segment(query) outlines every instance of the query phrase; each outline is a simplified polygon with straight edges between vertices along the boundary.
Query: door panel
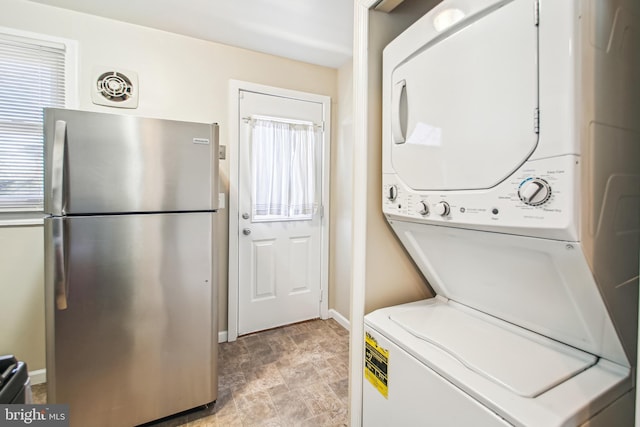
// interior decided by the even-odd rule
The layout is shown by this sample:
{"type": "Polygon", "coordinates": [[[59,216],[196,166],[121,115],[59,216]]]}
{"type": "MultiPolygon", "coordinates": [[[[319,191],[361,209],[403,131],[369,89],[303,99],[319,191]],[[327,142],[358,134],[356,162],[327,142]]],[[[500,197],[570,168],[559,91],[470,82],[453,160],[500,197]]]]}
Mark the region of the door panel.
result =
{"type": "Polygon", "coordinates": [[[415,190],[453,190],[490,188],[503,180],[521,165],[535,149],[537,143],[536,122],[538,103],[538,47],[533,0],[515,0],[478,17],[471,17],[458,23],[456,28],[432,40],[416,40],[414,53],[392,71],[390,101],[392,112],[392,164],[402,180],[415,190]]]}
{"type": "MultiPolygon", "coordinates": [[[[243,334],[319,317],[320,313],[321,281],[321,218],[319,212],[315,212],[308,220],[253,220],[252,208],[251,143],[251,123],[243,118],[260,115],[293,120],[308,121],[319,124],[323,121],[323,105],[319,103],[250,92],[241,92],[240,113],[239,204],[238,234],[239,238],[238,273],[238,333],[243,334]]],[[[316,133],[317,184],[315,194],[319,205],[322,198],[322,136],[319,128],[316,133]]]]}
{"type": "Polygon", "coordinates": [[[255,266],[255,273],[252,277],[252,301],[276,297],[276,292],[275,285],[276,281],[275,274],[276,269],[275,262],[277,257],[275,243],[277,242],[273,239],[262,241],[252,241],[253,250],[251,263],[255,266]]]}
{"type": "Polygon", "coordinates": [[[311,267],[309,264],[311,256],[312,244],[311,236],[299,237],[291,238],[289,244],[290,273],[291,287],[291,292],[294,293],[308,292],[310,288],[309,278],[307,273],[311,267]]]}
{"type": "Polygon", "coordinates": [[[212,213],[191,213],[187,214],[120,215],[46,219],[47,247],[45,254],[48,264],[56,257],[50,248],[53,221],[63,221],[68,284],[67,309],[55,309],[53,279],[49,273],[46,278],[47,324],[47,367],[49,398],[51,403],[70,403],[72,425],[108,426],[113,425],[135,425],[216,400],[217,382],[217,335],[216,290],[212,288],[212,213]],[[74,408],[92,408],[75,414],[74,408]]]}

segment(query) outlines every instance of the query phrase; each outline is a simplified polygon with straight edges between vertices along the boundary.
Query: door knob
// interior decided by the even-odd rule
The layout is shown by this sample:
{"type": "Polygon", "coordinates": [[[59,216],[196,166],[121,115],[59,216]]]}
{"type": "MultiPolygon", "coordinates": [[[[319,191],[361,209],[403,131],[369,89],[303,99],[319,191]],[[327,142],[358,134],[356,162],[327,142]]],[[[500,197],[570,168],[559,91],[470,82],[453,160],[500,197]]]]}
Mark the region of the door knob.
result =
{"type": "Polygon", "coordinates": [[[243,213],[242,216],[242,218],[246,220],[246,219],[250,219],[248,218],[250,217],[248,213],[243,213]]]}
{"type": "Polygon", "coordinates": [[[251,234],[251,230],[247,228],[244,228],[246,229],[242,229],[244,230],[242,231],[244,235],[249,235],[251,234]]]}

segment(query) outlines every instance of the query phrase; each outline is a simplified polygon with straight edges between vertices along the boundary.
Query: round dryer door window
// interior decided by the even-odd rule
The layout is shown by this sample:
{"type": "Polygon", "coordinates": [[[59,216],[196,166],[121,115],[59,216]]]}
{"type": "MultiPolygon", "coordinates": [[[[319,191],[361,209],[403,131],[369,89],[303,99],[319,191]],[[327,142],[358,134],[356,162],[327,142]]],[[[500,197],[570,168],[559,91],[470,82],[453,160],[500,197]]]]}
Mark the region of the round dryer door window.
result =
{"type": "Polygon", "coordinates": [[[454,25],[422,40],[414,40],[414,49],[392,70],[390,83],[391,133],[385,137],[391,145],[391,159],[393,167],[403,181],[415,190],[450,190],[483,189],[495,186],[515,171],[534,152],[538,139],[537,129],[538,95],[538,62],[537,27],[534,15],[533,0],[493,1],[491,8],[460,18],[454,25]]]}

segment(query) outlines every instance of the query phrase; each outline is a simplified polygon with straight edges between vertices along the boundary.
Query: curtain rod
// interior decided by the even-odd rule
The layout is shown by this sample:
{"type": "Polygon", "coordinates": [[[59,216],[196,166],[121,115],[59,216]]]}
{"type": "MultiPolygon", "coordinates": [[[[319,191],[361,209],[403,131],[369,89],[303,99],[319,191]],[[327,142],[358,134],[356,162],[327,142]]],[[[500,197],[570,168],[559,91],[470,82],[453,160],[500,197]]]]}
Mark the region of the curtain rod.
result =
{"type": "Polygon", "coordinates": [[[258,115],[254,115],[247,117],[243,117],[242,120],[249,124],[253,120],[262,120],[274,122],[291,124],[296,125],[311,125],[315,127],[322,128],[322,125],[314,123],[310,121],[297,120],[293,119],[284,118],[268,116],[258,115]]]}

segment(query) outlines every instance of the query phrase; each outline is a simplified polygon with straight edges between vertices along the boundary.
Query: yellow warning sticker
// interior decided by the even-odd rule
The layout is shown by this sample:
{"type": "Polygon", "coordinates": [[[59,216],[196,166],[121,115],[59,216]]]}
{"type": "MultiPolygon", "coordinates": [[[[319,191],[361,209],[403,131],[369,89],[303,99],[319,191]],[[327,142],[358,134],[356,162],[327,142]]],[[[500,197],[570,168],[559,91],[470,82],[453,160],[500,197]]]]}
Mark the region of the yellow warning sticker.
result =
{"type": "Polygon", "coordinates": [[[368,333],[365,334],[365,358],[364,377],[386,398],[388,398],[388,373],[389,351],[379,346],[375,338],[368,333]]]}

